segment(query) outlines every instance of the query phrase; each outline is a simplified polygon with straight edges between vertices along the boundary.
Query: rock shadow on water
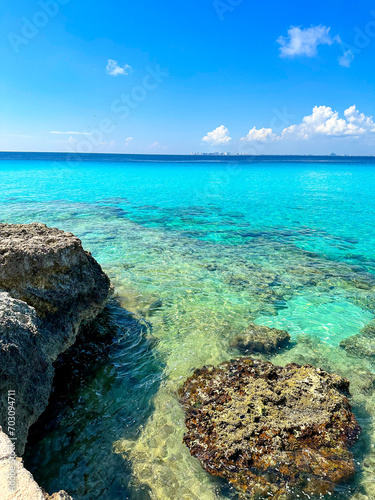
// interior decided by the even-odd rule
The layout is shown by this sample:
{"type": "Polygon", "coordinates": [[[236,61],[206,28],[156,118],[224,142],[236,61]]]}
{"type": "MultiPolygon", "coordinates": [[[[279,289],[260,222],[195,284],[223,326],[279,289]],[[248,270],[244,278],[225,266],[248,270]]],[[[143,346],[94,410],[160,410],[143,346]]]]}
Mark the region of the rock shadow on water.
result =
{"type": "Polygon", "coordinates": [[[47,490],[53,491],[62,487],[75,498],[82,500],[121,499],[128,498],[145,500],[150,497],[145,486],[134,492],[129,485],[132,473],[131,466],[113,451],[113,442],[124,435],[124,428],[127,437],[134,439],[153,411],[152,399],[158,390],[161,380],[163,367],[153,354],[152,341],[148,339],[150,327],[148,323],[134,316],[120,306],[116,299],[112,299],[102,314],[92,323],[83,327],[76,343],[56,360],[54,383],[48,406],[40,418],[30,429],[24,460],[26,465],[40,484],[47,490]],[[126,397],[126,406],[124,406],[124,393],[126,397]]]}

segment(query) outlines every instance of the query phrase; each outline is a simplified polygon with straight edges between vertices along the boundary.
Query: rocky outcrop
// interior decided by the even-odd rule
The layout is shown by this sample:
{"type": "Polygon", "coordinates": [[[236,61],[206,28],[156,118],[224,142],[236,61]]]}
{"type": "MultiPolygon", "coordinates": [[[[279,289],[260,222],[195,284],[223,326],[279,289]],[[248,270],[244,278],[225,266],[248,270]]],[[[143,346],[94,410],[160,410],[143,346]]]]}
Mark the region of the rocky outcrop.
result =
{"type": "Polygon", "coordinates": [[[6,432],[7,428],[8,391],[12,391],[11,402],[15,412],[15,427],[12,431],[17,439],[16,452],[22,454],[25,446],[30,425],[36,421],[47,405],[52,384],[54,371],[51,363],[44,350],[42,328],[42,324],[36,314],[35,309],[24,302],[13,298],[6,292],[0,292],[0,402],[1,406],[0,423],[6,432]]]}
{"type": "Polygon", "coordinates": [[[107,301],[109,292],[109,280],[91,254],[83,250],[80,240],[72,234],[40,224],[36,223],[27,225],[14,225],[0,224],[0,288],[8,292],[12,297],[22,300],[35,309],[38,316],[43,319],[47,327],[44,333],[46,337],[44,348],[51,358],[55,358],[56,354],[66,350],[74,341],[81,324],[90,321],[100,313],[107,301]]]}
{"type": "Polygon", "coordinates": [[[351,477],[355,470],[353,457],[348,448],[357,439],[360,429],[349,404],[349,381],[309,365],[303,366],[291,364],[283,368],[262,361],[249,358],[241,358],[215,367],[206,367],[196,371],[185,383],[180,392],[180,400],[185,410],[187,431],[184,440],[193,455],[199,459],[203,467],[210,473],[228,479],[245,497],[254,498],[294,499],[301,493],[323,495],[333,492],[336,484],[351,477]]]}
{"type": "Polygon", "coordinates": [[[363,328],[359,334],[351,336],[341,341],[340,346],[346,350],[350,354],[361,357],[365,356],[375,359],[375,319],[363,328]]]}
{"type": "Polygon", "coordinates": [[[257,352],[267,354],[274,353],[287,346],[290,341],[290,336],[287,331],[277,329],[255,324],[251,324],[244,333],[237,335],[233,340],[231,344],[232,346],[249,353],[257,352]]]}
{"type": "MultiPolygon", "coordinates": [[[[6,433],[14,432],[16,453],[22,455],[27,439],[28,430],[46,408],[53,381],[54,370],[52,364],[58,356],[74,343],[81,327],[91,322],[104,308],[110,295],[110,281],[91,255],[83,249],[80,240],[70,233],[36,223],[28,225],[14,225],[0,224],[0,401],[1,405],[0,424],[6,433]],[[7,425],[8,391],[14,395],[14,410],[16,416],[14,430],[7,425]]],[[[29,498],[21,495],[12,498],[29,498]]]]}

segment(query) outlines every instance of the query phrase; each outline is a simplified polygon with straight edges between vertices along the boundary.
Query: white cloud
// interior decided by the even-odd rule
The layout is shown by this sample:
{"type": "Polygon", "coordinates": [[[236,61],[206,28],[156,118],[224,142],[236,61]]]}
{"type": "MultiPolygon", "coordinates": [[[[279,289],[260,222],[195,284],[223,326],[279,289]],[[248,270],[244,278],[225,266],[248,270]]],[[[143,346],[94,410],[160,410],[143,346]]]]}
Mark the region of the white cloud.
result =
{"type": "Polygon", "coordinates": [[[357,109],[355,104],[347,109],[344,113],[346,120],[350,123],[361,127],[372,132],[375,132],[375,124],[372,116],[367,117],[364,113],[360,113],[357,109]]]}
{"type": "Polygon", "coordinates": [[[277,136],[272,132],[274,131],[270,128],[266,128],[256,129],[256,127],[253,127],[246,136],[241,138],[241,141],[246,142],[251,142],[255,141],[260,142],[266,142],[270,141],[275,140],[277,136]]]}
{"type": "Polygon", "coordinates": [[[339,61],[340,66],[344,67],[349,68],[351,64],[354,59],[354,54],[352,50],[350,49],[343,53],[343,55],[338,58],[338,63],[339,61]]]}
{"type": "Polygon", "coordinates": [[[223,125],[221,125],[214,130],[210,132],[206,133],[208,134],[202,138],[202,141],[207,142],[213,145],[220,145],[227,144],[231,141],[231,137],[229,137],[229,130],[223,125]]]}
{"type": "Polygon", "coordinates": [[[311,114],[304,117],[301,123],[297,124],[293,124],[284,129],[281,134],[277,134],[270,128],[256,129],[254,126],[245,137],[241,138],[241,141],[246,143],[255,142],[267,142],[307,140],[325,137],[330,138],[334,137],[339,138],[350,137],[356,139],[360,137],[374,137],[375,129],[375,124],[372,117],[359,112],[354,104],[344,111],[344,117],[340,117],[338,112],[327,106],[315,106],[311,114]]]}
{"type": "Polygon", "coordinates": [[[108,74],[113,76],[124,75],[128,75],[132,69],[130,65],[126,64],[125,65],[121,67],[117,62],[117,61],[112,59],[108,59],[106,70],[108,74]]]}
{"type": "Polygon", "coordinates": [[[92,135],[91,133],[87,132],[68,131],[50,131],[51,134],[55,134],[70,135],[92,135]]]}
{"type": "Polygon", "coordinates": [[[133,137],[127,137],[125,140],[125,146],[129,146],[132,141],[133,141],[133,137]]]}
{"type": "Polygon", "coordinates": [[[288,36],[280,36],[277,41],[281,45],[280,50],[280,57],[293,57],[298,56],[315,57],[317,54],[317,47],[320,45],[331,45],[339,40],[338,36],[333,38],[330,34],[330,27],[319,25],[321,26],[313,26],[309,28],[291,27],[288,31],[288,36]]]}
{"type": "Polygon", "coordinates": [[[281,135],[282,139],[292,138],[299,139],[309,139],[315,136],[333,136],[337,137],[354,136],[359,136],[371,130],[374,125],[372,121],[372,117],[366,117],[358,112],[355,106],[347,109],[344,113],[345,118],[340,118],[339,113],[326,106],[315,106],[311,115],[305,116],[301,124],[291,126],[284,129],[281,135]]]}

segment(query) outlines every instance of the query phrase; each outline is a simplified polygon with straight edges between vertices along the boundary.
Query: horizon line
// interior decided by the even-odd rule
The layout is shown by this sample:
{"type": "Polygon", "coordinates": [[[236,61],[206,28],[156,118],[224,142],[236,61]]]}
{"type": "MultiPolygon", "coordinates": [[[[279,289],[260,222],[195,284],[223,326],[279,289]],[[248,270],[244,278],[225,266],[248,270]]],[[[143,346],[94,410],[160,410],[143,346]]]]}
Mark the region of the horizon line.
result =
{"type": "Polygon", "coordinates": [[[203,153],[147,153],[101,152],[82,152],[84,153],[77,152],[55,151],[23,151],[5,150],[0,152],[0,154],[6,153],[23,154],[60,154],[76,156],[105,155],[139,156],[185,156],[198,157],[202,156],[219,157],[223,158],[230,157],[268,157],[266,156],[275,157],[283,157],[287,156],[291,157],[317,157],[340,158],[354,157],[361,158],[375,158],[375,154],[359,155],[361,154],[331,154],[333,153],[325,154],[298,154],[294,153],[288,154],[256,154],[234,153],[233,154],[227,153],[203,153]]]}

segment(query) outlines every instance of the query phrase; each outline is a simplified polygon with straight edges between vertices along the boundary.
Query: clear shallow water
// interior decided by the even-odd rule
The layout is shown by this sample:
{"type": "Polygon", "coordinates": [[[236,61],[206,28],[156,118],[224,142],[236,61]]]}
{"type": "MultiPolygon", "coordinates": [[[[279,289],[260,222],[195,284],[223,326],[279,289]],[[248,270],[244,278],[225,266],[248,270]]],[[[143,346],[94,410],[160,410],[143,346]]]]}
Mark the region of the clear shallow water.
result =
{"type": "Polygon", "coordinates": [[[223,483],[207,475],[181,442],[184,431],[183,415],[175,393],[192,369],[211,363],[215,364],[240,354],[230,346],[231,339],[252,321],[289,330],[293,340],[293,348],[270,359],[282,365],[288,362],[311,363],[347,376],[352,382],[353,405],[364,432],[355,450],[359,473],[351,484],[341,486],[334,497],[341,500],[375,498],[375,433],[373,427],[375,408],[373,378],[375,366],[370,360],[348,355],[338,346],[342,339],[357,333],[375,316],[375,163],[370,161],[325,162],[265,161],[259,162],[238,160],[206,162],[121,161],[116,157],[64,163],[62,155],[47,155],[31,161],[19,155],[13,160],[8,157],[0,162],[0,218],[2,222],[42,222],[76,233],[111,277],[123,309],[113,306],[119,327],[116,338],[97,367],[60,407],[51,410],[52,422],[44,424],[44,438],[30,447],[25,461],[48,492],[64,488],[78,500],[157,499],[200,500],[236,498],[235,493],[223,483]]]}

